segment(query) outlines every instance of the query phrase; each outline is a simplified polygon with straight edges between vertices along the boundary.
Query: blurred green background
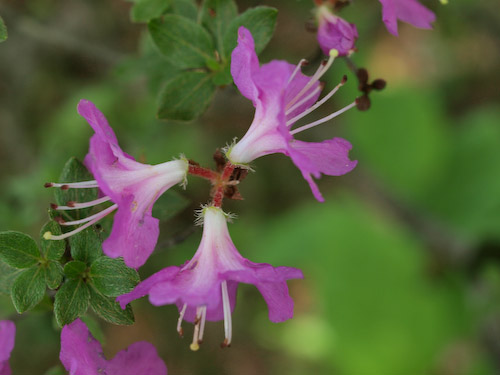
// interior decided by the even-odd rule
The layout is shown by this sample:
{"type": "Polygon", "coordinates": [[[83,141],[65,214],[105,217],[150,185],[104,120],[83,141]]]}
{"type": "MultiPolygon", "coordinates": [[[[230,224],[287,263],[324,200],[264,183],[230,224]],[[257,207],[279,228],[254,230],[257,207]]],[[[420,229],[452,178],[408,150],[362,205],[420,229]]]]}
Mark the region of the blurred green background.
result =
{"type": "MultiPolygon", "coordinates": [[[[306,279],[288,282],[295,302],[295,319],[278,325],[268,322],[266,306],[255,287],[241,284],[233,317],[234,337],[232,348],[221,350],[223,322],[207,324],[204,344],[198,353],[189,352],[191,325],[185,324],[186,337],[180,340],[175,329],[178,310],[174,306],[152,307],[146,299],[134,302],[136,325],[129,327],[110,326],[91,317],[96,332],[102,329],[105,354],[110,357],[136,340],[147,340],[156,345],[171,374],[238,374],[439,375],[491,375],[500,373],[500,14],[495,0],[452,1],[445,7],[434,1],[423,2],[437,13],[434,31],[422,31],[400,23],[400,38],[391,37],[380,20],[380,4],[374,0],[360,0],[343,10],[341,16],[358,25],[360,37],[353,61],[369,70],[371,78],[383,78],[389,83],[383,92],[372,94],[372,108],[365,113],[354,110],[303,135],[307,141],[341,136],[353,143],[352,158],[359,160],[358,168],[344,177],[323,177],[318,183],[328,202],[317,203],[296,167],[285,156],[273,155],[255,161],[255,172],[240,185],[245,201],[227,202],[225,208],[239,216],[230,227],[234,242],[244,256],[254,261],[302,268],[306,279]]],[[[163,62],[144,39],[144,26],[129,22],[130,3],[120,0],[101,1],[1,0],[0,12],[9,29],[9,39],[0,46],[0,230],[18,230],[37,236],[53,193],[42,188],[44,182],[56,179],[69,156],[84,159],[92,129],[75,113],[79,98],[91,99],[105,114],[117,134],[122,148],[142,162],[159,163],[182,153],[206,166],[212,166],[212,153],[246,131],[253,117],[253,107],[233,86],[219,90],[207,113],[192,124],[156,121],[156,91],[167,72],[162,70],[163,62]]],[[[12,360],[13,375],[41,375],[58,364],[59,333],[50,313],[42,310],[17,316],[8,296],[0,294],[0,319],[15,319],[18,330],[12,360]]],[[[321,59],[314,34],[306,31],[312,5],[310,0],[237,1],[240,11],[262,3],[280,9],[275,36],[262,55],[261,61],[310,58],[312,70],[321,59]]],[[[198,229],[183,242],[171,247],[171,239],[192,232],[193,209],[208,200],[208,184],[190,177],[188,189],[181,193],[191,202],[185,211],[164,223],[157,251],[140,271],[143,278],[168,265],[181,264],[195,253],[202,232],[198,229]]],[[[325,79],[332,88],[345,73],[350,79],[333,100],[309,118],[317,118],[351,102],[358,95],[356,79],[339,59],[325,79]]]]}

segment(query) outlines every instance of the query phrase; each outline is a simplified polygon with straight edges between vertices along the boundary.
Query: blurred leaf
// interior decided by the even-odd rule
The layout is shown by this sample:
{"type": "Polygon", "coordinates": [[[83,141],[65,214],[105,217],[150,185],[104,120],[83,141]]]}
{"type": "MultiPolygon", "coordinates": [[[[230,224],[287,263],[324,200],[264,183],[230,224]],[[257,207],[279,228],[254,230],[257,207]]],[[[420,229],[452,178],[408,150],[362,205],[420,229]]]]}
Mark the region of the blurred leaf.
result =
{"type": "Polygon", "coordinates": [[[134,317],[132,309],[130,305],[127,305],[125,310],[122,310],[119,304],[115,301],[116,297],[107,297],[102,294],[96,289],[92,286],[90,286],[91,296],[91,306],[95,313],[103,319],[108,322],[113,324],[122,325],[130,325],[134,323],[134,317]]]}
{"type": "Polygon", "coordinates": [[[46,287],[45,278],[45,274],[40,266],[35,266],[22,271],[18,276],[12,285],[11,294],[12,301],[18,313],[22,313],[26,311],[30,310],[34,307],[41,301],[45,294],[46,287]]]}
{"type": "Polygon", "coordinates": [[[173,217],[188,207],[190,201],[182,195],[174,190],[170,189],[163,194],[162,194],[153,207],[152,213],[153,217],[157,218],[161,221],[165,221],[173,217]]]}
{"type": "Polygon", "coordinates": [[[438,177],[436,187],[421,201],[431,210],[452,225],[460,235],[464,235],[477,242],[481,241],[485,238],[500,238],[500,167],[500,112],[496,109],[488,109],[484,108],[463,118],[452,138],[453,146],[450,157],[449,167],[438,177]]]}
{"type": "MultiPolygon", "coordinates": [[[[98,189],[94,188],[86,189],[73,189],[63,190],[59,188],[55,188],[55,197],[57,205],[65,205],[70,201],[83,203],[97,199],[98,195],[98,189]]],[[[66,163],[59,178],[59,183],[70,182],[76,182],[93,180],[93,176],[88,171],[84,165],[77,158],[71,157],[66,163]]],[[[64,211],[60,211],[61,214],[74,219],[80,219],[88,216],[91,209],[87,208],[83,209],[64,211]]]]}
{"type": "Polygon", "coordinates": [[[223,86],[231,84],[233,80],[230,69],[230,65],[228,63],[227,65],[223,67],[220,71],[216,72],[213,76],[212,81],[215,85],[219,86],[223,86]]]}
{"type": "Polygon", "coordinates": [[[48,287],[53,290],[58,288],[62,281],[63,275],[63,271],[62,267],[60,263],[56,261],[49,261],[43,265],[44,270],[45,274],[45,281],[48,287]]]}
{"type": "Polygon", "coordinates": [[[43,374],[45,375],[66,375],[67,373],[64,368],[60,365],[55,365],[57,366],[52,367],[43,374]]]}
{"type": "Polygon", "coordinates": [[[230,51],[225,51],[224,48],[223,38],[230,23],[238,14],[237,6],[233,0],[207,0],[203,2],[203,6],[201,10],[201,19],[202,23],[212,34],[216,42],[218,51],[223,58],[230,54],[230,51]]]}
{"type": "Polygon", "coordinates": [[[139,0],[135,2],[131,10],[131,20],[134,22],[147,22],[154,18],[160,17],[168,8],[170,6],[171,0],[139,0]]]}
{"type": "Polygon", "coordinates": [[[6,40],[8,36],[7,31],[6,25],[5,24],[1,16],[0,17],[0,42],[2,42],[6,40]]]}
{"type": "Polygon", "coordinates": [[[88,315],[85,315],[79,318],[85,323],[93,337],[96,339],[104,346],[104,345],[106,341],[106,337],[101,326],[98,321],[98,320],[93,317],[88,315]]]}
{"type": "Polygon", "coordinates": [[[276,21],[278,11],[274,8],[263,6],[259,6],[247,10],[232,21],[225,32],[223,45],[228,57],[237,45],[238,31],[239,27],[243,26],[251,32],[255,42],[255,48],[258,55],[263,50],[270,40],[274,32],[276,21]]]}
{"type": "Polygon", "coordinates": [[[212,39],[206,30],[195,22],[187,18],[178,15],[168,14],[161,19],[153,20],[148,23],[150,32],[153,39],[160,52],[164,55],[166,59],[179,68],[201,68],[205,67],[208,61],[214,60],[214,48],[212,39]]]}
{"type": "Polygon", "coordinates": [[[62,240],[44,240],[43,236],[45,232],[50,232],[54,235],[59,235],[62,233],[59,224],[54,221],[50,221],[41,228],[40,235],[40,242],[41,252],[46,259],[55,260],[59,260],[63,255],[65,251],[66,247],[66,241],[62,240]]]}
{"type": "MultiPolygon", "coordinates": [[[[427,277],[426,249],[418,240],[416,236],[379,208],[349,193],[338,193],[321,205],[314,203],[251,226],[244,218],[232,225],[232,237],[239,238],[246,251],[256,261],[280,264],[286,259],[287,265],[302,267],[306,280],[293,280],[288,283],[300,311],[307,310],[312,304],[322,311],[322,323],[328,324],[328,350],[322,350],[323,358],[331,364],[331,373],[346,374],[381,374],[388,375],[433,373],[436,357],[449,343],[465,334],[472,321],[464,302],[463,283],[455,279],[431,279],[427,277]]],[[[311,358],[307,336],[297,336],[295,324],[283,326],[283,339],[277,344],[288,348],[295,345],[291,354],[295,356],[303,350],[311,358]],[[282,343],[293,338],[294,342],[282,343]]],[[[277,327],[271,323],[261,328],[265,335],[258,337],[259,341],[265,340],[269,330],[277,327]]]]}
{"type": "Polygon", "coordinates": [[[172,13],[188,18],[194,21],[197,21],[198,9],[196,5],[193,0],[171,0],[172,3],[171,8],[172,13]]]}
{"type": "Polygon", "coordinates": [[[195,71],[186,71],[175,76],[169,81],[165,85],[159,95],[159,101],[158,118],[165,119],[187,121],[193,120],[204,112],[210,103],[215,91],[215,87],[208,73],[195,71]]]}
{"type": "Polygon", "coordinates": [[[90,295],[89,288],[82,279],[77,280],[68,280],[64,283],[55,296],[54,311],[57,324],[61,327],[72,322],[77,318],[85,313],[89,304],[90,295]]]}
{"type": "Polygon", "coordinates": [[[92,281],[93,286],[101,293],[105,296],[110,297],[115,297],[129,292],[141,281],[136,270],[126,266],[122,258],[115,259],[103,256],[92,263],[89,275],[92,281]]]}
{"type": "Polygon", "coordinates": [[[81,261],[89,265],[96,259],[103,255],[102,248],[102,243],[98,232],[94,227],[90,227],[70,237],[71,256],[75,260],[81,261]]]}
{"type": "Polygon", "coordinates": [[[448,134],[439,99],[433,92],[419,89],[400,89],[382,92],[373,98],[373,104],[370,110],[366,112],[353,111],[346,114],[344,118],[352,123],[350,141],[354,145],[352,153],[358,154],[357,158],[379,175],[390,190],[394,191],[400,196],[413,201],[420,200],[435,183],[446,167],[452,138],[448,134]]]}
{"type": "Polygon", "coordinates": [[[87,270],[87,266],[84,262],[80,261],[71,261],[67,263],[66,263],[64,267],[64,271],[63,271],[65,276],[70,279],[77,279],[82,278],[83,273],[87,270]]]}
{"type": "Polygon", "coordinates": [[[11,288],[13,283],[18,276],[23,270],[11,267],[4,263],[0,261],[0,293],[3,293],[9,295],[11,294],[11,288]]]}
{"type": "Polygon", "coordinates": [[[0,259],[10,266],[17,268],[27,268],[38,263],[40,259],[40,253],[36,242],[29,236],[23,233],[14,231],[7,231],[5,232],[0,232],[0,259]]]}

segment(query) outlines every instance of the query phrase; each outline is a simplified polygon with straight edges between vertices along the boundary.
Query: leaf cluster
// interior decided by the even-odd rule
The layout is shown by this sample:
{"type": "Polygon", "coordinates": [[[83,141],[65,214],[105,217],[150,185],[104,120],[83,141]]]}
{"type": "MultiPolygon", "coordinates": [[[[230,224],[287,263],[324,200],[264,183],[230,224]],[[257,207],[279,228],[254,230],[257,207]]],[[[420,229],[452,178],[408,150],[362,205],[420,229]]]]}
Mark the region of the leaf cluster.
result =
{"type": "MultiPolygon", "coordinates": [[[[101,231],[93,226],[72,236],[67,240],[48,240],[43,237],[46,232],[51,232],[55,236],[62,234],[61,226],[52,219],[41,229],[39,244],[29,235],[14,231],[0,232],[0,292],[9,294],[17,312],[22,313],[34,309],[45,297],[53,307],[57,324],[61,326],[68,324],[86,313],[89,307],[99,316],[110,323],[128,325],[134,323],[134,316],[130,304],[123,311],[115,300],[117,296],[128,292],[134,288],[140,280],[137,271],[127,267],[121,258],[113,259],[104,255],[102,251],[101,231]]],[[[72,158],[66,164],[60,176],[60,182],[73,182],[91,179],[89,172],[78,159],[72,158]]],[[[79,189],[61,190],[57,189],[55,195],[57,203],[63,205],[70,201],[82,202],[97,198],[97,189],[79,189]]],[[[62,211],[71,220],[81,218],[90,212],[85,210],[62,211]]],[[[56,212],[51,211],[49,216],[54,217],[56,212]]]]}
{"type": "Polygon", "coordinates": [[[264,6],[255,7],[239,14],[235,0],[205,0],[199,7],[191,0],[136,0],[131,10],[131,21],[147,23],[149,33],[157,53],[162,56],[159,64],[155,64],[154,68],[169,72],[168,77],[163,77],[164,81],[158,96],[158,107],[157,116],[161,119],[188,121],[192,120],[203,114],[211,102],[217,87],[225,86],[233,83],[230,71],[231,52],[236,47],[238,27],[244,26],[251,31],[255,41],[257,53],[261,52],[270,40],[274,31],[277,14],[277,9],[264,6]]]}

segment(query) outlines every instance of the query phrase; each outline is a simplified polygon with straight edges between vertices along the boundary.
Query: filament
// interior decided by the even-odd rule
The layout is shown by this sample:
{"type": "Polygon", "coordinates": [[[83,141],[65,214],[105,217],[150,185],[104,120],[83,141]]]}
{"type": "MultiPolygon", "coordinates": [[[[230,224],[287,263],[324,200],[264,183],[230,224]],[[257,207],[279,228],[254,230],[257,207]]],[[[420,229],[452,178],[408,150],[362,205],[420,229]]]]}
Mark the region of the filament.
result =
{"type": "Polygon", "coordinates": [[[339,110],[321,119],[290,131],[290,134],[293,135],[313,127],[328,121],[338,116],[343,113],[352,108],[357,104],[355,100],[354,102],[339,110]]]}
{"type": "Polygon", "coordinates": [[[72,210],[85,208],[95,206],[108,201],[112,198],[106,196],[102,198],[100,198],[92,201],[81,203],[73,202],[69,202],[68,201],[67,206],[63,206],[53,205],[52,209],[59,210],[72,210]]]}
{"type": "Polygon", "coordinates": [[[64,221],[60,221],[59,224],[65,226],[77,225],[85,223],[96,219],[98,220],[114,210],[119,205],[115,204],[100,212],[86,218],[78,220],[66,222],[64,221]]]}
{"type": "Polygon", "coordinates": [[[232,335],[232,331],[231,310],[230,303],[227,286],[227,282],[223,281],[221,284],[223,304],[224,322],[225,339],[223,345],[224,346],[229,346],[231,343],[232,335]]]}
{"type": "Polygon", "coordinates": [[[301,59],[299,63],[297,65],[289,79],[287,83],[287,87],[293,79],[301,68],[302,67],[306,65],[308,63],[306,59],[301,59]]]}
{"type": "Polygon", "coordinates": [[[58,187],[63,189],[76,188],[94,188],[98,187],[98,184],[96,180],[92,180],[90,181],[86,181],[70,183],[55,183],[51,182],[45,184],[45,187],[58,187]]]}
{"type": "Polygon", "coordinates": [[[183,335],[182,322],[187,308],[187,304],[184,304],[180,312],[177,324],[177,331],[182,338],[183,335]]]}

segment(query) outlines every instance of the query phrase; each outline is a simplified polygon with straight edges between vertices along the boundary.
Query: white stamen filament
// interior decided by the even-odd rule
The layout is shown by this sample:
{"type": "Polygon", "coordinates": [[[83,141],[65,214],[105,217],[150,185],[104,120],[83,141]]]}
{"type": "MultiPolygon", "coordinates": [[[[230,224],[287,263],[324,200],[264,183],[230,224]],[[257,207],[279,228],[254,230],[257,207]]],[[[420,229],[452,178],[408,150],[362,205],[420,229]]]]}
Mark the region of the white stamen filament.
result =
{"type": "Polygon", "coordinates": [[[50,183],[50,187],[58,187],[77,188],[94,188],[98,187],[97,181],[93,180],[89,181],[85,181],[73,183],[50,183]]]}
{"type": "Polygon", "coordinates": [[[311,93],[288,109],[286,110],[285,115],[288,115],[298,108],[313,97],[319,92],[320,92],[322,88],[321,85],[318,85],[311,93]]]}
{"type": "Polygon", "coordinates": [[[85,223],[91,221],[93,221],[97,218],[98,219],[105,216],[109,213],[111,212],[119,206],[115,204],[100,212],[86,218],[78,220],[66,222],[59,222],[60,225],[66,226],[77,225],[85,223]]]}
{"type": "Polygon", "coordinates": [[[290,131],[290,134],[293,135],[308,129],[328,121],[336,117],[350,109],[356,106],[356,101],[354,101],[354,102],[339,110],[321,119],[311,123],[290,131]]]}
{"type": "Polygon", "coordinates": [[[290,126],[297,121],[310,113],[322,105],[327,101],[338,91],[341,86],[343,86],[343,83],[340,83],[323,98],[308,109],[301,113],[296,116],[290,120],[289,119],[285,125],[290,126]]]}
{"type": "Polygon", "coordinates": [[[97,199],[92,201],[81,203],[74,202],[72,206],[57,206],[56,210],[72,210],[85,208],[95,206],[108,201],[112,198],[105,196],[105,197],[97,199]]]}
{"type": "Polygon", "coordinates": [[[201,309],[201,319],[199,337],[199,339],[200,343],[203,339],[203,337],[205,326],[207,309],[206,306],[202,306],[201,309]]]}
{"type": "Polygon", "coordinates": [[[193,340],[191,345],[190,346],[191,351],[195,351],[199,350],[199,340],[200,325],[201,319],[201,307],[197,307],[195,322],[194,329],[193,340]]]}
{"type": "Polygon", "coordinates": [[[221,284],[223,302],[224,324],[225,338],[224,342],[224,346],[229,346],[231,343],[232,335],[232,331],[231,310],[230,303],[227,286],[227,282],[223,281],[221,284]]]}
{"type": "Polygon", "coordinates": [[[180,312],[177,324],[177,331],[181,337],[182,336],[183,336],[182,322],[187,308],[187,304],[184,304],[180,312]]]}
{"type": "Polygon", "coordinates": [[[92,216],[96,217],[92,220],[72,231],[61,235],[52,235],[52,233],[48,231],[44,233],[43,238],[47,240],[61,240],[69,237],[82,231],[95,223],[111,212],[119,206],[115,204],[97,214],[92,216]]]}
{"type": "Polygon", "coordinates": [[[335,59],[338,55],[338,50],[331,50],[329,58],[325,65],[321,65],[309,81],[299,93],[286,105],[286,110],[298,101],[317,81],[326,73],[333,63],[335,59]]]}
{"type": "Polygon", "coordinates": [[[308,63],[306,59],[301,59],[299,63],[297,65],[289,79],[287,83],[287,87],[293,79],[301,68],[303,66],[308,63]]]}

